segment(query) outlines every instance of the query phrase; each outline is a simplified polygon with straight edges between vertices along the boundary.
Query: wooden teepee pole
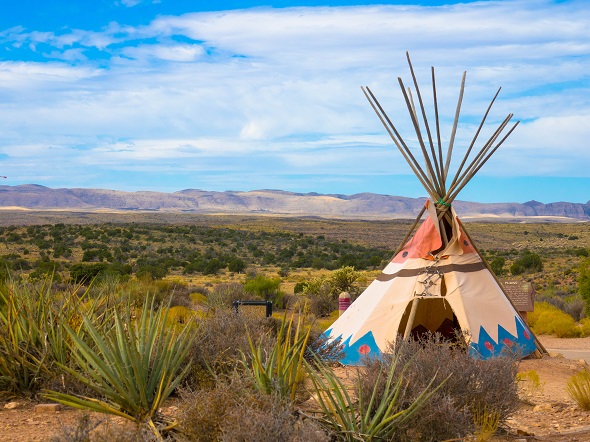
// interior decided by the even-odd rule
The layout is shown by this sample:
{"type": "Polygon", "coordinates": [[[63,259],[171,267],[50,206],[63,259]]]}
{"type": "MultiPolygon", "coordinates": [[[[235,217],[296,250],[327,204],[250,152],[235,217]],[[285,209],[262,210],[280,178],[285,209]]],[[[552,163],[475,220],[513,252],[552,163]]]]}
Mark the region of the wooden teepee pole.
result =
{"type": "Polygon", "coordinates": [[[399,134],[397,130],[386,114],[376,98],[368,87],[365,88],[361,87],[367,99],[381,121],[383,125],[405,159],[431,198],[436,199],[436,195],[435,190],[429,182],[428,178],[411,152],[399,134]]]}
{"type": "Polygon", "coordinates": [[[445,161],[444,173],[443,177],[445,181],[447,176],[450,165],[455,137],[459,119],[461,106],[464,93],[465,84],[466,76],[466,71],[465,71],[462,78],[460,92],[455,114],[453,126],[448,148],[446,162],[445,161]]]}
{"type": "Polygon", "coordinates": [[[498,143],[477,166],[467,178],[464,183],[457,187],[457,188],[449,197],[450,200],[453,201],[466,184],[470,181],[473,177],[497,150],[514,130],[518,125],[521,121],[517,121],[508,132],[498,143]]]}
{"type": "MultiPolygon", "coordinates": [[[[520,123],[518,120],[508,132],[498,143],[478,164],[470,173],[457,187],[450,195],[445,195],[442,201],[447,201],[452,202],[465,186],[475,175],[491,157],[520,123]]],[[[441,207],[441,211],[438,216],[440,220],[447,211],[448,206],[441,207]]]]}
{"type": "Polygon", "coordinates": [[[466,183],[470,180],[473,175],[473,170],[479,165],[481,160],[492,146],[495,141],[504,129],[514,114],[509,114],[492,135],[472,161],[468,167],[458,179],[453,180],[454,182],[449,188],[442,200],[452,202],[453,198],[450,198],[450,194],[454,192],[458,188],[463,188],[466,183]]]}
{"type": "Polygon", "coordinates": [[[435,115],[436,131],[437,135],[438,155],[438,161],[440,169],[441,185],[443,192],[446,193],[446,177],[444,176],[443,163],[443,158],[442,145],[440,131],[440,127],[436,89],[435,71],[434,67],[431,67],[431,71],[433,94],[433,99],[435,115]]]}
{"type": "Polygon", "coordinates": [[[411,61],[410,57],[408,52],[406,50],[406,55],[411,74],[418,99],[420,105],[422,116],[427,134],[431,153],[432,160],[434,164],[434,168],[436,173],[436,178],[439,184],[439,190],[441,190],[441,194],[444,193],[443,187],[441,170],[437,158],[435,151],[432,137],[424,105],[417,80],[411,61]]]}
{"type": "Polygon", "coordinates": [[[439,182],[435,179],[437,175],[435,173],[427,151],[422,137],[418,120],[417,120],[415,112],[412,111],[412,104],[410,99],[407,93],[402,79],[398,76],[398,81],[408,109],[422,151],[427,171],[432,178],[431,180],[434,188],[439,196],[441,194],[441,190],[439,186],[439,182]]]}
{"type": "Polygon", "coordinates": [[[467,151],[458,169],[452,182],[451,183],[451,187],[454,185],[460,175],[462,169],[465,164],[478,137],[480,132],[495,101],[500,92],[501,88],[500,87],[491,101],[483,117],[477,130],[467,151]]]}

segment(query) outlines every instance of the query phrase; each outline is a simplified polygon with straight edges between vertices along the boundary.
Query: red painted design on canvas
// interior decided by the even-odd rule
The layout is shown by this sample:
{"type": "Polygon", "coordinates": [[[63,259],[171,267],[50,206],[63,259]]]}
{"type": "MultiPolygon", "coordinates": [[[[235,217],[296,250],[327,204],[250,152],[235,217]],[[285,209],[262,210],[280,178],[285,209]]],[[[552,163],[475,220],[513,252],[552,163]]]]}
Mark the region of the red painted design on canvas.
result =
{"type": "Polygon", "coordinates": [[[530,340],[531,336],[530,338],[530,335],[527,330],[524,330],[524,335],[527,340],[530,340]]]}
{"type": "Polygon", "coordinates": [[[371,350],[369,346],[365,344],[364,344],[359,347],[359,353],[363,355],[369,354],[371,350]]]}
{"type": "Polygon", "coordinates": [[[512,347],[513,343],[509,338],[505,338],[503,341],[504,344],[508,347],[512,347]]]}
{"type": "Polygon", "coordinates": [[[493,346],[489,341],[485,341],[484,344],[486,348],[490,351],[493,351],[494,347],[493,346]]]}

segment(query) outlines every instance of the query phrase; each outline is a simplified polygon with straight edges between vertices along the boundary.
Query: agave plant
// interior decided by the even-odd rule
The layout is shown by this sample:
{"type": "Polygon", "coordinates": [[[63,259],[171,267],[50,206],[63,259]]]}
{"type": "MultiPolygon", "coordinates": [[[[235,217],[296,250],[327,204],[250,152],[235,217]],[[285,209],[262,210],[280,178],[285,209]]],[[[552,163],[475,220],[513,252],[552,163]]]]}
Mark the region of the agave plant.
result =
{"type": "Polygon", "coordinates": [[[300,316],[295,327],[293,323],[294,319],[293,314],[288,321],[284,316],[274,345],[265,356],[261,345],[255,345],[249,336],[249,341],[251,352],[251,363],[248,367],[248,358],[243,354],[243,363],[250,372],[258,389],[267,394],[276,394],[281,397],[295,400],[298,389],[305,377],[304,358],[311,328],[303,326],[303,321],[300,316]]]}
{"type": "Polygon", "coordinates": [[[155,311],[153,297],[151,302],[146,302],[136,319],[134,310],[128,303],[123,314],[114,311],[113,328],[101,334],[88,318],[83,319],[82,330],[86,335],[85,339],[70,327],[65,327],[71,340],[70,345],[79,368],[74,370],[64,365],[60,366],[95,392],[98,398],[71,395],[49,390],[42,395],[46,398],[69,406],[120,416],[140,424],[147,424],[158,438],[162,438],[156,424],[158,420],[157,413],[162,404],[179,384],[189,369],[189,365],[185,364],[190,338],[189,331],[191,324],[187,324],[181,329],[168,327],[165,322],[169,310],[155,311]]]}
{"type": "Polygon", "coordinates": [[[368,403],[361,398],[368,396],[361,394],[360,374],[358,374],[356,385],[356,396],[352,396],[342,381],[327,364],[316,358],[314,365],[306,362],[306,366],[310,376],[315,394],[315,399],[320,408],[317,419],[346,441],[383,441],[392,440],[397,429],[416,413],[445,381],[434,388],[435,378],[433,378],[421,394],[412,403],[402,403],[402,397],[405,386],[403,376],[403,370],[401,375],[396,375],[397,358],[393,360],[389,368],[383,391],[379,381],[380,374],[369,397],[368,403]]]}

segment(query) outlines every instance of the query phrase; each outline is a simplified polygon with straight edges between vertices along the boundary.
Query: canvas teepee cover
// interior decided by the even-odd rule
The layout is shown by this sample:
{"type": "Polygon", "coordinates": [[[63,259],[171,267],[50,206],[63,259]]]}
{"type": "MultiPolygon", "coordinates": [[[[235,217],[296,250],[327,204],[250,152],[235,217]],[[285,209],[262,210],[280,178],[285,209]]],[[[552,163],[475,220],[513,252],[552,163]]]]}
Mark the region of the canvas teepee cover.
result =
{"type": "Polygon", "coordinates": [[[499,354],[506,349],[517,351],[524,357],[537,349],[544,350],[512,305],[467,234],[451,205],[458,194],[496,151],[518,125],[518,121],[501,137],[514,114],[509,114],[476,153],[472,155],[477,139],[500,89],[496,93],[488,107],[470,144],[466,149],[452,180],[450,180],[450,168],[466,78],[464,71],[451,133],[445,155],[442,146],[434,69],[432,68],[432,92],[436,131],[433,135],[411,61],[407,53],[408,62],[419,106],[415,105],[410,88],[406,89],[401,78],[398,80],[419,145],[420,161],[404,141],[369,87],[362,87],[363,92],[395,144],[431,198],[418,216],[417,223],[425,211],[429,215],[414,235],[398,252],[380,275],[325,333],[330,340],[340,339],[344,350],[343,363],[352,364],[359,363],[364,355],[379,355],[401,335],[407,337],[431,331],[451,336],[457,331],[463,331],[469,340],[471,353],[484,359],[499,354]]]}
{"type": "Polygon", "coordinates": [[[359,364],[364,355],[379,355],[393,342],[405,332],[414,298],[419,300],[411,329],[415,335],[423,331],[439,332],[447,336],[460,329],[470,338],[470,350],[474,356],[485,358],[500,354],[504,349],[518,350],[523,356],[534,352],[536,348],[533,335],[511,304],[471,243],[452,209],[453,222],[453,236],[446,247],[434,255],[430,252],[441,248],[442,241],[432,202],[428,201],[429,215],[412,238],[392,260],[383,271],[331,327],[326,333],[330,339],[341,338],[344,356],[341,362],[348,364],[359,364]]]}

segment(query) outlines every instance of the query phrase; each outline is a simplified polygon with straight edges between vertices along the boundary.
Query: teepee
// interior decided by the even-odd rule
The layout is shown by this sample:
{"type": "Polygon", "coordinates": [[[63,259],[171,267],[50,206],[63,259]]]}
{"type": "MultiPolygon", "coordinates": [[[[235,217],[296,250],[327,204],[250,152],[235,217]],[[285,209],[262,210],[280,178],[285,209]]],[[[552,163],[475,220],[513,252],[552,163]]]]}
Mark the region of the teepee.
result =
{"type": "Polygon", "coordinates": [[[397,78],[414,127],[423,160],[419,162],[406,144],[368,86],[361,88],[395,144],[418,178],[430,197],[397,252],[383,271],[325,333],[329,340],[339,339],[343,347],[343,364],[359,364],[365,355],[378,356],[399,338],[418,337],[427,332],[437,332],[453,338],[460,330],[468,341],[470,351],[475,357],[487,358],[499,355],[508,350],[525,356],[544,349],[521,318],[493,273],[478,251],[452,207],[452,203],[461,190],[481,168],[518,125],[518,121],[505,131],[514,114],[509,114],[478,151],[471,155],[489,112],[500,91],[496,91],[458,168],[449,184],[449,171],[464,90],[466,73],[464,71],[449,143],[444,156],[441,141],[434,67],[431,71],[436,133],[436,146],[427,118],[425,108],[409,55],[406,53],[419,107],[417,112],[410,88],[406,90],[402,78],[397,78]],[[408,240],[426,211],[427,216],[413,236],[408,240]]]}

